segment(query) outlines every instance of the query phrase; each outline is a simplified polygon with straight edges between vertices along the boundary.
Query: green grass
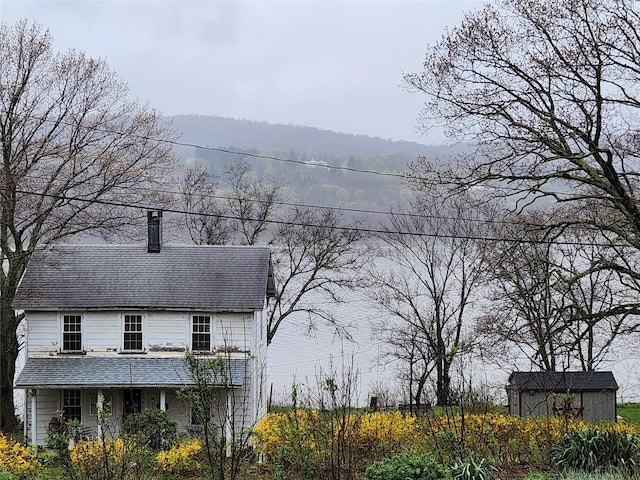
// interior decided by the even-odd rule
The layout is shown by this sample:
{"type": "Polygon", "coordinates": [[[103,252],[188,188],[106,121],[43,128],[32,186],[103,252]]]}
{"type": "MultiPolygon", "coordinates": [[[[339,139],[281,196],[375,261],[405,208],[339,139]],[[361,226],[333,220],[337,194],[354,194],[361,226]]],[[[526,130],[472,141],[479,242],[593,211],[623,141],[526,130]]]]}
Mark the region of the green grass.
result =
{"type": "Polygon", "coordinates": [[[640,403],[630,403],[626,404],[618,404],[618,416],[628,423],[633,424],[640,427],[640,403]]]}

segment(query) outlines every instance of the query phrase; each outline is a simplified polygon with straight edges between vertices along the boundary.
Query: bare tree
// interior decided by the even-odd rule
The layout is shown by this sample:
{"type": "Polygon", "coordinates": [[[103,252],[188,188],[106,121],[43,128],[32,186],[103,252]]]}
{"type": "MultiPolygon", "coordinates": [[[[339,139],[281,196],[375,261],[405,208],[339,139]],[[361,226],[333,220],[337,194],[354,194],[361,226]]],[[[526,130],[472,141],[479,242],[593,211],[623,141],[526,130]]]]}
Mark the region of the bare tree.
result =
{"type": "Polygon", "coordinates": [[[371,329],[373,338],[380,339],[384,342],[384,348],[381,352],[381,357],[389,362],[398,365],[397,377],[404,391],[404,396],[409,399],[409,411],[412,413],[417,411],[420,404],[428,404],[428,383],[435,367],[433,355],[428,339],[424,338],[426,333],[418,326],[412,324],[408,325],[401,320],[383,318],[374,322],[371,329]]]}
{"type": "MultiPolygon", "coordinates": [[[[640,207],[638,203],[638,157],[640,142],[636,127],[640,105],[640,12],[632,0],[499,0],[468,14],[458,27],[446,33],[443,39],[428,49],[423,72],[405,75],[407,86],[427,94],[421,125],[424,129],[443,124],[449,138],[475,147],[456,164],[442,168],[424,158],[415,163],[415,180],[425,188],[447,185],[453,192],[483,185],[485,194],[515,200],[518,209],[542,199],[568,204],[587,201],[597,212],[574,207],[571,215],[549,225],[549,229],[575,224],[590,225],[614,244],[640,249],[640,207]]],[[[630,282],[637,283],[640,270],[619,257],[592,265],[591,270],[613,269],[630,282]]],[[[629,313],[638,313],[636,301],[625,304],[629,313]]]]}
{"type": "Polygon", "coordinates": [[[362,285],[363,279],[360,274],[371,255],[365,243],[367,235],[359,219],[347,219],[338,208],[320,208],[284,203],[282,197],[286,183],[275,179],[261,177],[251,170],[245,161],[235,162],[225,173],[223,184],[227,187],[217,188],[203,168],[190,171],[185,177],[182,189],[184,202],[188,210],[187,222],[193,241],[200,244],[230,242],[250,245],[259,243],[271,245],[277,290],[275,298],[271,300],[267,321],[267,340],[270,345],[281,324],[295,314],[305,314],[313,328],[319,320],[326,321],[342,334],[347,334],[344,326],[324,303],[328,299],[334,303],[343,302],[343,294],[362,285]]]}
{"type": "Polygon", "coordinates": [[[180,184],[180,190],[182,201],[186,209],[185,221],[192,240],[197,244],[228,244],[232,243],[248,245],[258,244],[265,238],[270,239],[274,230],[273,225],[282,201],[282,196],[286,183],[277,179],[258,176],[244,160],[240,159],[232,164],[224,173],[223,182],[220,186],[203,165],[195,165],[188,168],[180,184]]]}
{"type": "Polygon", "coordinates": [[[4,431],[16,427],[13,393],[15,365],[19,347],[15,333],[20,319],[11,307],[16,288],[32,253],[39,244],[54,242],[79,233],[106,234],[137,220],[127,204],[163,200],[157,187],[160,182],[166,181],[173,170],[173,156],[169,140],[175,139],[172,130],[162,123],[159,114],[145,106],[127,100],[127,88],[102,60],[95,60],[75,51],[59,54],[53,53],[50,35],[39,26],[22,21],[13,26],[0,24],[0,139],[2,147],[2,163],[0,175],[0,248],[3,267],[0,271],[0,425],[4,431]]]}
{"type": "Polygon", "coordinates": [[[495,223],[494,236],[504,241],[487,242],[485,258],[487,281],[490,302],[487,306],[488,313],[478,320],[478,332],[485,337],[485,355],[493,351],[495,357],[505,360],[505,350],[513,346],[539,370],[554,371],[562,366],[570,348],[566,333],[569,311],[564,294],[566,289],[558,263],[558,249],[552,238],[547,238],[545,232],[534,226],[543,224],[543,213],[532,213],[504,217],[504,223],[495,223]]]}
{"type": "Polygon", "coordinates": [[[392,215],[391,224],[381,239],[384,243],[386,259],[392,266],[382,265],[371,272],[374,283],[370,295],[382,311],[395,317],[399,324],[390,323],[378,333],[390,343],[390,354],[409,361],[412,371],[409,380],[419,379],[417,391],[411,391],[415,401],[420,403],[424,385],[424,377],[435,371],[435,388],[437,405],[447,405],[450,401],[451,368],[455,357],[470,348],[470,340],[465,336],[464,325],[470,323],[471,307],[477,298],[482,279],[482,250],[478,244],[478,237],[484,230],[484,212],[470,207],[471,203],[460,197],[445,200],[416,196],[409,212],[399,212],[392,215]],[[402,335],[405,345],[399,348],[393,346],[402,345],[402,335]],[[415,371],[418,366],[423,372],[415,371]]]}
{"type": "Polygon", "coordinates": [[[286,183],[276,178],[267,178],[257,175],[244,160],[233,164],[226,172],[227,182],[229,189],[228,203],[231,216],[236,225],[236,229],[241,235],[241,243],[251,245],[259,243],[263,236],[268,236],[269,228],[278,211],[286,183]]]}
{"type": "Polygon", "coordinates": [[[603,245],[604,238],[592,229],[572,229],[572,242],[558,244],[558,253],[565,283],[565,303],[568,308],[567,336],[570,343],[570,353],[567,363],[573,367],[586,371],[592,371],[603,362],[614,347],[619,352],[623,352],[627,338],[637,331],[640,327],[629,315],[628,302],[634,302],[638,289],[635,282],[630,286],[625,282],[626,278],[621,278],[615,270],[591,268],[596,265],[614,262],[622,254],[625,262],[637,261],[638,252],[627,247],[625,252],[603,245]]]}
{"type": "Polygon", "coordinates": [[[219,245],[232,243],[236,232],[229,212],[224,203],[217,198],[219,187],[209,174],[203,165],[194,165],[187,169],[183,178],[179,185],[180,195],[186,212],[197,212],[197,214],[188,214],[184,216],[187,229],[193,242],[199,245],[219,245]]]}
{"type": "Polygon", "coordinates": [[[592,370],[603,361],[614,343],[636,329],[629,323],[625,299],[632,297],[630,289],[621,282],[615,271],[604,269],[592,269],[593,265],[609,261],[612,255],[618,255],[607,247],[598,232],[590,228],[574,228],[554,237],[549,236],[542,225],[556,221],[551,217],[563,214],[564,209],[553,209],[506,216],[503,222],[495,223],[494,237],[504,239],[487,242],[486,266],[491,302],[488,313],[478,321],[478,332],[488,338],[486,345],[495,345],[494,356],[505,360],[505,350],[513,346],[538,369],[550,371],[572,369],[592,370]]]}
{"type": "Polygon", "coordinates": [[[274,269],[277,291],[269,312],[267,322],[267,332],[268,344],[272,341],[282,323],[296,313],[305,313],[313,327],[318,319],[323,320],[334,327],[338,333],[347,334],[345,327],[331,310],[327,309],[325,303],[328,299],[334,306],[345,301],[344,295],[362,287],[366,283],[363,277],[364,268],[371,259],[371,251],[368,245],[368,235],[359,219],[346,219],[342,212],[336,209],[317,209],[312,207],[294,206],[280,223],[273,240],[274,269]]]}

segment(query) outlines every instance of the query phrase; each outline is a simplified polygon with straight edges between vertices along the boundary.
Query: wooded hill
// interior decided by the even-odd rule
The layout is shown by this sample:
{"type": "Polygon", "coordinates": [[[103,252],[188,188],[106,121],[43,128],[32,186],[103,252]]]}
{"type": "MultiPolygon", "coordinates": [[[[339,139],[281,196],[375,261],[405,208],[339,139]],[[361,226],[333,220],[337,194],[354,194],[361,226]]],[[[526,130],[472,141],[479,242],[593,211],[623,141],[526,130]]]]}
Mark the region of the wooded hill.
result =
{"type": "Polygon", "coordinates": [[[382,138],[347,134],[310,127],[290,125],[281,125],[213,116],[181,115],[170,118],[180,137],[176,150],[185,161],[202,161],[213,175],[220,177],[230,164],[243,156],[233,152],[245,152],[244,158],[259,174],[278,178],[291,183],[291,200],[311,204],[387,211],[393,206],[404,202],[409,194],[409,190],[398,174],[406,170],[408,165],[420,155],[431,157],[451,154],[452,150],[448,147],[439,145],[425,145],[413,142],[386,140],[382,138]]]}

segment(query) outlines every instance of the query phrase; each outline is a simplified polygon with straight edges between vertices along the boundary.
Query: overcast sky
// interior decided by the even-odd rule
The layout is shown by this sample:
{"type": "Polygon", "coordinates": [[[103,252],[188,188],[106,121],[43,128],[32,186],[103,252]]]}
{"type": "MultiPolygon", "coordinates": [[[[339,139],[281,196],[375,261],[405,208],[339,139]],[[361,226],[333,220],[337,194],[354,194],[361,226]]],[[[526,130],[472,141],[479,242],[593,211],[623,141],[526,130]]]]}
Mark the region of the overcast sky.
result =
{"type": "Polygon", "coordinates": [[[364,1],[114,1],[0,0],[0,18],[11,25],[23,17],[38,22],[51,31],[55,50],[77,49],[91,56],[104,58],[129,86],[132,98],[138,98],[165,114],[200,114],[315,127],[342,132],[432,143],[441,142],[438,132],[417,133],[417,119],[423,100],[419,94],[407,92],[400,86],[403,72],[419,71],[428,45],[440,39],[446,29],[458,24],[464,12],[480,7],[480,0],[364,1]]]}

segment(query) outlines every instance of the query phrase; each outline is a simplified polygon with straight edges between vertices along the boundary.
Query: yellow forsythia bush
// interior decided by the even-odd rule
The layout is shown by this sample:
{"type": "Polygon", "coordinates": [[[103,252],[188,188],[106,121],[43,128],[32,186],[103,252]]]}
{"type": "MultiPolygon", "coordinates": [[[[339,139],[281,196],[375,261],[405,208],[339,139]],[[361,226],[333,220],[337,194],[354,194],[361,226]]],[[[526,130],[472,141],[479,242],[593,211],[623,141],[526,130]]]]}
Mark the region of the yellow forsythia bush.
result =
{"type": "Polygon", "coordinates": [[[313,440],[311,433],[320,420],[320,416],[318,410],[310,410],[301,409],[284,412],[272,412],[263,417],[259,423],[254,427],[253,434],[253,439],[254,445],[258,452],[270,456],[275,455],[278,449],[284,446],[296,447],[293,442],[303,441],[307,447],[312,446],[313,440]]]}
{"type": "MultiPolygon", "coordinates": [[[[515,464],[548,465],[550,449],[565,433],[586,428],[591,425],[581,420],[558,417],[520,417],[493,413],[446,416],[433,414],[414,416],[395,412],[353,413],[346,422],[334,422],[331,418],[314,410],[299,410],[295,411],[269,413],[257,424],[253,432],[253,442],[257,451],[274,459],[279,449],[288,448],[294,452],[304,449],[320,456],[328,454],[317,450],[322,447],[314,433],[333,424],[344,430],[340,433],[348,441],[350,448],[362,458],[373,458],[379,454],[389,455],[407,450],[420,451],[428,450],[437,451],[445,458],[455,459],[457,455],[474,453],[496,465],[511,465],[515,464]]],[[[621,423],[604,422],[597,425],[601,431],[612,430],[637,434],[637,428],[621,423]]],[[[338,432],[334,431],[328,434],[335,436],[338,432]]]]}
{"type": "Polygon", "coordinates": [[[39,463],[34,452],[31,449],[0,434],[0,470],[12,473],[16,475],[25,475],[30,473],[39,467],[39,463]]]}
{"type": "Polygon", "coordinates": [[[187,475],[196,473],[202,468],[197,458],[202,449],[202,445],[198,439],[190,439],[179,443],[167,451],[162,451],[157,454],[156,461],[161,471],[167,473],[174,475],[187,475]]]}
{"type": "MultiPolygon", "coordinates": [[[[451,450],[443,438],[479,455],[498,465],[520,464],[537,465],[548,463],[550,449],[565,433],[584,429],[591,425],[583,420],[556,416],[544,417],[522,417],[492,413],[448,417],[427,416],[421,417],[418,429],[432,447],[451,450]]],[[[631,425],[609,422],[603,422],[596,425],[603,431],[613,430],[637,434],[637,429],[631,425]]]]}
{"type": "Polygon", "coordinates": [[[126,454],[126,447],[122,439],[119,438],[115,439],[107,439],[104,442],[100,439],[84,442],[79,442],[69,450],[71,461],[76,464],[86,469],[98,467],[103,463],[105,458],[108,458],[111,463],[118,465],[122,464],[126,454]]]}
{"type": "Polygon", "coordinates": [[[268,414],[253,428],[253,444],[259,453],[272,457],[283,447],[290,447],[292,451],[317,451],[323,442],[318,441],[324,431],[333,426],[333,431],[326,432],[334,437],[341,436],[347,441],[352,449],[364,453],[378,451],[383,444],[385,452],[399,452],[409,447],[416,431],[416,417],[395,412],[353,413],[344,418],[336,418],[316,410],[300,410],[282,412],[273,412],[268,414]]]}
{"type": "Polygon", "coordinates": [[[364,452],[376,449],[381,449],[392,453],[401,451],[411,446],[415,441],[415,435],[417,431],[416,417],[412,415],[404,415],[398,411],[394,412],[376,412],[359,415],[356,425],[351,437],[357,447],[364,452]]]}

